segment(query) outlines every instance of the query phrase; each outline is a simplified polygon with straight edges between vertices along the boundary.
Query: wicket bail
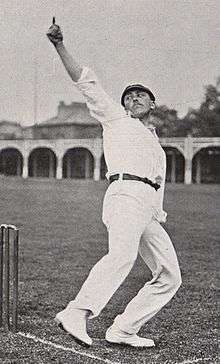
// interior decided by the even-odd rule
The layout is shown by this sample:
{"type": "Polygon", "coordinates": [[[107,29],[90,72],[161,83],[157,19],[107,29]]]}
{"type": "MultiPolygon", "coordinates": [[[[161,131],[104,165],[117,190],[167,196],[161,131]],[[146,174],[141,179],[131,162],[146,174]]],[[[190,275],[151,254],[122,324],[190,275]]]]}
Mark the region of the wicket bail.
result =
{"type": "Polygon", "coordinates": [[[0,327],[5,326],[8,330],[16,332],[18,324],[18,260],[19,238],[19,231],[17,227],[13,225],[2,224],[0,227],[0,327]],[[12,272],[10,271],[12,266],[12,272]]]}

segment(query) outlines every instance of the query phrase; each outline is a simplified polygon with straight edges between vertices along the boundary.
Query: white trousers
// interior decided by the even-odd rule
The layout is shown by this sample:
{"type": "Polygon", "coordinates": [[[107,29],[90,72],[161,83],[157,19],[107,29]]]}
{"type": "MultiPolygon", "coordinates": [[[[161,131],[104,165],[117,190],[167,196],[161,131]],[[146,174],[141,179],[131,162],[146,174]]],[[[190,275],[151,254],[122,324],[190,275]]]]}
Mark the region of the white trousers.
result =
{"type": "MultiPolygon", "coordinates": [[[[146,193],[140,193],[139,186],[133,185],[138,193],[133,195],[128,195],[125,190],[110,189],[105,196],[103,210],[103,220],[107,227],[109,236],[109,251],[91,270],[88,277],[74,301],[71,301],[67,307],[76,307],[82,309],[90,310],[92,314],[91,317],[97,317],[102,310],[129,273],[133,266],[138,254],[139,253],[152,273],[152,280],[146,283],[138,293],[130,302],[123,313],[117,316],[114,322],[121,330],[130,333],[137,333],[143,324],[153,317],[164,305],[168,303],[178,289],[181,283],[181,275],[175,251],[171,241],[167,233],[157,221],[152,218],[152,212],[150,200],[152,200],[152,189],[150,186],[146,193]]],[[[145,185],[137,181],[139,185],[145,185]]]]}

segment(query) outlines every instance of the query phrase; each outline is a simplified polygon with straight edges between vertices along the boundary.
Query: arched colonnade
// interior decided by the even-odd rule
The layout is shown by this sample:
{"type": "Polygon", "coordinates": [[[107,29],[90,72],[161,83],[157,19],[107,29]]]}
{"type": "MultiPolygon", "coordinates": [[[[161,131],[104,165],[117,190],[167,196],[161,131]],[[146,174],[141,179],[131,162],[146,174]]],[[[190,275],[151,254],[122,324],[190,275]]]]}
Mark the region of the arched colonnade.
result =
{"type": "MultiPolygon", "coordinates": [[[[75,178],[100,180],[105,178],[106,168],[103,152],[101,139],[59,140],[35,140],[15,140],[11,141],[5,140],[0,140],[0,173],[7,175],[18,175],[24,178],[31,177],[51,177],[59,179],[64,178],[75,178]]],[[[194,183],[220,183],[219,171],[220,155],[220,138],[189,138],[171,138],[161,139],[161,143],[166,153],[167,159],[167,181],[173,183],[183,182],[187,184],[194,183]]]]}

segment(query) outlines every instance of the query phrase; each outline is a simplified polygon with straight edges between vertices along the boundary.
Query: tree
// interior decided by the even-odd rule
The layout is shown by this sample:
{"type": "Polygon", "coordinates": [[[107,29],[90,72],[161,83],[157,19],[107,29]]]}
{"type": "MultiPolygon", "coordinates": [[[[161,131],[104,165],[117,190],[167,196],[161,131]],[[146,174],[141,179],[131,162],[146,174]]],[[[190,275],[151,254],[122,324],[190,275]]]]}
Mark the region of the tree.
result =
{"type": "Polygon", "coordinates": [[[169,109],[168,107],[164,105],[158,106],[152,114],[151,117],[152,122],[157,128],[158,135],[161,137],[171,137],[175,136],[184,137],[190,134],[195,137],[215,137],[220,136],[220,77],[218,77],[217,81],[215,86],[210,84],[205,87],[205,92],[204,99],[198,109],[191,108],[187,113],[184,118],[180,119],[178,118],[177,111],[173,109],[169,109]]]}
{"type": "Polygon", "coordinates": [[[179,132],[183,131],[183,126],[186,126],[187,133],[195,137],[202,137],[202,136],[206,137],[210,136],[211,137],[220,136],[220,76],[217,80],[215,87],[211,84],[205,87],[205,93],[204,100],[200,106],[198,110],[192,109],[190,110],[180,123],[180,128],[179,132]]]}
{"type": "Polygon", "coordinates": [[[162,105],[157,107],[154,111],[151,116],[152,123],[157,127],[157,132],[160,137],[171,137],[177,135],[178,123],[177,111],[174,109],[169,109],[166,105],[162,105]]]}

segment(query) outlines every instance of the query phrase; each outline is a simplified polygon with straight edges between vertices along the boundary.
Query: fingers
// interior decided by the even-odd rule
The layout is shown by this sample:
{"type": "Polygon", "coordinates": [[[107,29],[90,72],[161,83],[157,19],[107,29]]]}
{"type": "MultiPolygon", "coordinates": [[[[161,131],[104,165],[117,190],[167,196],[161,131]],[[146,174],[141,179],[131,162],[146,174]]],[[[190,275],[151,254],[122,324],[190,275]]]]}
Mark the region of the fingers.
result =
{"type": "Polygon", "coordinates": [[[46,34],[47,34],[47,36],[55,37],[56,38],[60,38],[58,39],[62,38],[62,33],[60,27],[58,25],[54,24],[55,25],[51,25],[46,34]]]}
{"type": "Polygon", "coordinates": [[[47,34],[54,35],[58,35],[56,34],[61,33],[60,27],[58,25],[54,24],[55,25],[51,25],[48,30],[47,34]]]}
{"type": "Polygon", "coordinates": [[[49,28],[47,34],[52,34],[56,32],[56,34],[59,30],[60,32],[60,29],[59,24],[58,26],[55,22],[55,17],[53,17],[52,20],[52,24],[49,28]]]}
{"type": "Polygon", "coordinates": [[[63,41],[63,35],[59,26],[55,22],[55,18],[54,16],[52,20],[52,24],[49,28],[46,34],[50,41],[55,45],[63,41]]]}

